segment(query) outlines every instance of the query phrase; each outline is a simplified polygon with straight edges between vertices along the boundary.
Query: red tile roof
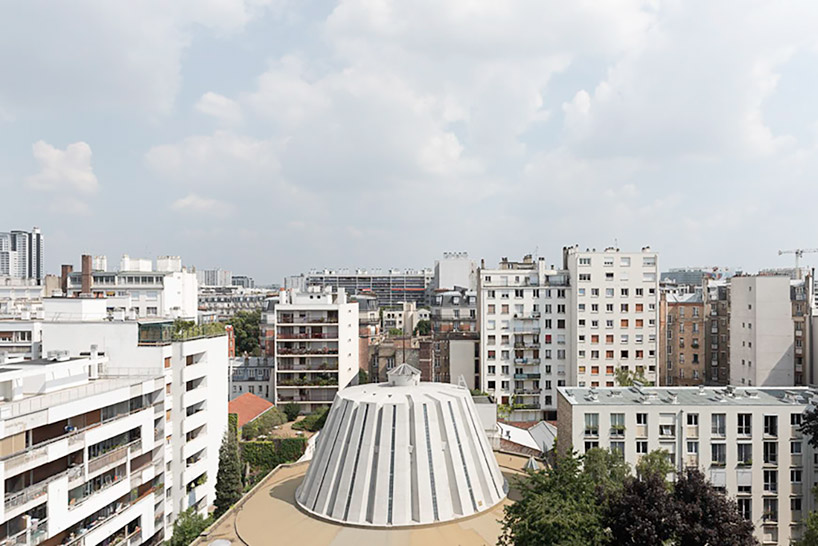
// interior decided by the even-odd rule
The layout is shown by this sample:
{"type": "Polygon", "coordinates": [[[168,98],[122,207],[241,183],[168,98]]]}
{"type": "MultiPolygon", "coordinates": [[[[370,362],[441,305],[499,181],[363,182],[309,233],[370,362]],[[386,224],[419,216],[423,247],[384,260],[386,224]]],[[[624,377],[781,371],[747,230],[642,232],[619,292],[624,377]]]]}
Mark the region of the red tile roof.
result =
{"type": "Polygon", "coordinates": [[[229,408],[228,412],[231,414],[237,414],[238,418],[238,427],[240,428],[256,418],[273,406],[272,403],[251,393],[244,393],[238,397],[229,401],[229,408]]]}

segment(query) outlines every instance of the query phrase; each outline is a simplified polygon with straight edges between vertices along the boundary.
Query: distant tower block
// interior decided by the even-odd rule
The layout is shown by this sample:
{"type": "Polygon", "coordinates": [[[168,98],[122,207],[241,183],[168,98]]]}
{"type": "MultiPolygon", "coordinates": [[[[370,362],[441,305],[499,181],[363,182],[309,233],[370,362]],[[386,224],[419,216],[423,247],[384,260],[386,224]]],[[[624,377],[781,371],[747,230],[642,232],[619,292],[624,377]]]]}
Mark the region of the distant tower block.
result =
{"type": "Polygon", "coordinates": [[[448,521],[480,513],[499,503],[506,496],[508,488],[484,433],[469,391],[462,387],[449,384],[420,382],[420,371],[404,363],[389,372],[387,383],[349,387],[337,393],[325,426],[318,439],[315,454],[304,479],[296,493],[296,500],[303,509],[319,517],[351,525],[386,527],[423,525],[448,521]]]}

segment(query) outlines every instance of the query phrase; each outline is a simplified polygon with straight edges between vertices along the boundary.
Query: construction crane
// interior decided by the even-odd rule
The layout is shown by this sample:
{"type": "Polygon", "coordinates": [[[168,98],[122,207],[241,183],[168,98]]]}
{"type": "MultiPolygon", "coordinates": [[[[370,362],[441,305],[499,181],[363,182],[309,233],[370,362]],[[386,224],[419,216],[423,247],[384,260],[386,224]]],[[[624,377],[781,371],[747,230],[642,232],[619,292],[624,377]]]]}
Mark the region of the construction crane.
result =
{"type": "Polygon", "coordinates": [[[795,267],[796,271],[797,279],[801,279],[800,261],[804,253],[818,253],[818,248],[812,248],[808,249],[779,250],[778,255],[789,254],[795,254],[795,267]]]}

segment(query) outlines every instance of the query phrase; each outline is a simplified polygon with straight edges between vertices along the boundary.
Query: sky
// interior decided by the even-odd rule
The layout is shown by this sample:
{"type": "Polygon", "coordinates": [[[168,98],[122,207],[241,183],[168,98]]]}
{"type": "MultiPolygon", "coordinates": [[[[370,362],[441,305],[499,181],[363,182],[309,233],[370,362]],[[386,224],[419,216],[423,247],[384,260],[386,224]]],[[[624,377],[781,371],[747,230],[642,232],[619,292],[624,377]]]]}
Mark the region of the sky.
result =
{"type": "MultiPolygon", "coordinates": [[[[778,256],[778,249],[818,247],[814,218],[818,195],[818,5],[815,1],[497,0],[174,0],[44,2],[31,0],[4,5],[0,36],[0,230],[42,228],[46,240],[46,270],[57,273],[61,262],[78,264],[81,253],[140,256],[181,255],[186,265],[226,268],[268,283],[313,268],[431,267],[444,251],[465,251],[488,264],[533,252],[558,265],[562,246],[640,248],[647,245],[660,252],[660,268],[716,265],[752,269],[792,266],[793,256],[778,256]]],[[[807,254],[804,263],[818,265],[818,254],[807,254]]]]}

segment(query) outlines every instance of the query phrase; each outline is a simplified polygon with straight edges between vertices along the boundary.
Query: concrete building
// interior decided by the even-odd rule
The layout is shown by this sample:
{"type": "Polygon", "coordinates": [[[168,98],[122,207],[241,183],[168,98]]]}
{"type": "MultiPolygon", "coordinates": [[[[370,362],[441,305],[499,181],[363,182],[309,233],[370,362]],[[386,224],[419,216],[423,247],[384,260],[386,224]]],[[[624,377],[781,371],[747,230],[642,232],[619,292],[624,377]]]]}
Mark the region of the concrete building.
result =
{"type": "Polygon", "coordinates": [[[729,384],[730,360],[730,311],[731,307],[730,294],[730,280],[706,280],[703,291],[703,296],[705,300],[705,312],[709,322],[706,332],[705,344],[706,352],[705,362],[706,366],[706,385],[725,385],[729,384]]]}
{"type": "Polygon", "coordinates": [[[739,511],[755,525],[757,537],[762,544],[788,545],[803,532],[803,520],[815,504],[811,490],[816,478],[813,449],[797,429],[814,392],[802,387],[783,389],[767,388],[701,387],[663,388],[559,388],[559,416],[557,440],[560,453],[572,448],[582,454],[597,446],[619,453],[633,466],[646,454],[657,449],[666,449],[677,472],[688,467],[699,468],[714,486],[738,502],[739,511]]]}
{"type": "Polygon", "coordinates": [[[683,294],[667,293],[663,292],[660,296],[659,368],[659,381],[661,385],[680,385],[687,386],[705,384],[706,329],[708,324],[702,290],[697,291],[683,294]]]}
{"type": "Polygon", "coordinates": [[[437,290],[433,295],[430,316],[432,331],[435,334],[450,332],[475,332],[479,331],[477,319],[477,292],[472,290],[461,289],[457,290],[437,290]]]}
{"type": "Polygon", "coordinates": [[[44,296],[44,287],[34,279],[23,279],[8,277],[0,277],[0,317],[9,318],[17,318],[42,316],[42,300],[44,296]]]}
{"type": "Polygon", "coordinates": [[[0,467],[5,501],[0,516],[0,540],[4,544],[160,544],[167,537],[165,485],[171,478],[166,466],[164,445],[165,386],[161,371],[115,369],[116,363],[92,351],[89,356],[72,358],[62,355],[9,365],[0,362],[2,373],[0,411],[0,467]]]}
{"type": "Polygon", "coordinates": [[[349,301],[343,288],[336,292],[314,289],[304,293],[293,290],[281,290],[277,300],[263,316],[267,332],[272,331],[274,354],[276,364],[275,397],[276,406],[293,402],[299,404],[304,414],[331,404],[336,394],[352,382],[357,376],[359,368],[359,329],[358,304],[349,301]]]}
{"type": "Polygon", "coordinates": [[[296,494],[296,501],[306,512],[337,522],[362,526],[394,527],[436,524],[474,515],[489,509],[504,499],[509,488],[491,452],[491,447],[486,437],[478,427],[479,417],[468,390],[459,386],[436,383],[421,383],[419,370],[403,365],[390,371],[388,383],[352,387],[341,392],[332,407],[309,468],[296,494]]]}
{"type": "Polygon", "coordinates": [[[321,290],[325,287],[331,287],[334,291],[342,287],[347,294],[354,295],[361,293],[374,294],[377,298],[380,307],[400,305],[405,302],[413,302],[418,306],[428,305],[428,291],[434,276],[432,269],[414,270],[400,270],[392,269],[383,271],[377,270],[370,271],[358,269],[359,270],[315,270],[301,276],[285,278],[285,287],[292,287],[304,292],[308,287],[317,287],[321,290]]]}
{"type": "Polygon", "coordinates": [[[275,402],[275,368],[273,358],[269,357],[247,357],[230,359],[230,374],[229,397],[231,401],[245,393],[253,394],[271,402],[275,402]]]}
{"type": "MultiPolygon", "coordinates": [[[[375,383],[386,382],[390,371],[399,366],[407,364],[417,369],[421,368],[421,338],[413,336],[397,337],[386,337],[380,336],[369,345],[369,383],[375,383]]],[[[429,380],[428,374],[426,380],[429,380]]]]}
{"type": "Polygon", "coordinates": [[[200,313],[212,314],[215,321],[226,321],[233,317],[238,312],[248,312],[261,311],[267,298],[270,294],[267,290],[246,289],[236,286],[214,287],[200,286],[198,292],[198,309],[200,313]]]}
{"type": "Polygon", "coordinates": [[[45,276],[43,254],[43,237],[38,227],[34,227],[30,232],[18,230],[7,232],[0,232],[0,277],[9,277],[19,279],[34,279],[38,285],[45,276]]]}
{"type": "Polygon", "coordinates": [[[412,335],[415,329],[420,321],[430,321],[431,315],[429,308],[418,308],[415,302],[405,302],[396,306],[385,307],[381,309],[382,315],[381,327],[382,331],[387,333],[391,330],[399,330],[405,335],[412,335]]]}
{"type": "MultiPolygon", "coordinates": [[[[86,288],[89,295],[99,298],[107,298],[111,303],[111,312],[116,308],[123,308],[129,316],[141,318],[158,317],[170,317],[196,321],[198,313],[197,283],[195,274],[184,270],[178,271],[164,271],[154,270],[150,260],[128,258],[127,254],[122,260],[122,266],[135,268],[131,270],[125,269],[115,272],[92,271],[91,256],[87,257],[86,279],[89,284],[86,288]]],[[[72,271],[67,273],[66,282],[66,296],[77,297],[83,292],[83,271],[76,272],[72,271]]]]}
{"type": "Polygon", "coordinates": [[[435,261],[433,287],[434,291],[447,290],[453,290],[457,289],[475,291],[477,286],[477,266],[475,262],[470,259],[467,252],[445,252],[442,260],[435,261]]]}
{"type": "Polygon", "coordinates": [[[4,353],[8,355],[23,357],[26,360],[40,359],[42,355],[41,344],[42,346],[42,322],[38,320],[9,319],[11,320],[0,320],[0,356],[4,353]]]}
{"type": "Polygon", "coordinates": [[[610,247],[600,252],[593,250],[582,251],[577,247],[568,247],[563,250],[564,266],[572,281],[574,290],[569,291],[572,323],[571,330],[576,334],[575,364],[569,371],[568,382],[580,386],[615,386],[617,370],[622,369],[653,384],[658,382],[657,363],[658,307],[659,300],[658,283],[658,254],[645,247],[639,252],[626,253],[610,247]]]}
{"type": "Polygon", "coordinates": [[[195,274],[198,282],[200,286],[217,287],[228,287],[233,285],[232,278],[232,271],[218,269],[201,270],[197,270],[195,274]]]}
{"type": "Polygon", "coordinates": [[[791,291],[790,278],[783,276],[736,276],[731,279],[730,372],[730,381],[732,385],[751,386],[790,386],[795,384],[795,373],[803,374],[803,368],[795,368],[793,305],[791,301],[791,291]]]}
{"type": "Polygon", "coordinates": [[[529,254],[520,262],[513,262],[504,258],[497,269],[481,269],[478,282],[481,362],[480,389],[492,395],[498,403],[512,406],[511,421],[539,421],[544,415],[552,419],[556,411],[556,387],[565,385],[571,374],[569,370],[574,344],[571,326],[571,313],[569,308],[572,298],[568,272],[547,266],[543,257],[535,261],[529,254]]]}
{"type": "Polygon", "coordinates": [[[227,338],[223,331],[212,325],[176,332],[171,319],[108,319],[105,298],[59,298],[45,301],[46,319],[42,324],[44,354],[66,354],[72,357],[94,354],[104,355],[109,360],[109,373],[132,374],[146,374],[162,377],[160,387],[164,395],[164,407],[154,411],[164,417],[162,426],[156,434],[164,451],[164,518],[169,527],[181,512],[191,507],[204,515],[215,500],[215,484],[218,467],[218,452],[227,423],[228,381],[227,338]],[[71,317],[58,320],[54,317],[71,317]]]}
{"type": "Polygon", "coordinates": [[[233,275],[231,281],[233,286],[237,286],[246,289],[251,289],[255,288],[255,280],[251,277],[244,275],[233,275]]]}

